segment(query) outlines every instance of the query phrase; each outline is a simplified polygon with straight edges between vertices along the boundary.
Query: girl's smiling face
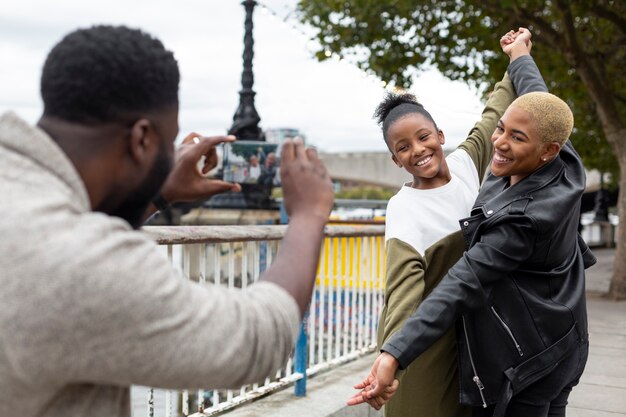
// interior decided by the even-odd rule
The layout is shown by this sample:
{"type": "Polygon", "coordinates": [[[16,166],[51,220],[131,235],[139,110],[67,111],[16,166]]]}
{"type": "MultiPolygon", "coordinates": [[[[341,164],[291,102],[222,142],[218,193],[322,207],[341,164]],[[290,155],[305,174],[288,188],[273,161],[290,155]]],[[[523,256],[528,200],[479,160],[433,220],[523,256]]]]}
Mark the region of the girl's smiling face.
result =
{"type": "Polygon", "coordinates": [[[413,188],[427,189],[434,188],[444,185],[450,181],[450,176],[445,159],[442,146],[445,142],[445,138],[443,132],[437,129],[432,121],[421,114],[416,112],[407,114],[392,123],[387,132],[387,144],[392,153],[392,161],[413,175],[413,188]]]}

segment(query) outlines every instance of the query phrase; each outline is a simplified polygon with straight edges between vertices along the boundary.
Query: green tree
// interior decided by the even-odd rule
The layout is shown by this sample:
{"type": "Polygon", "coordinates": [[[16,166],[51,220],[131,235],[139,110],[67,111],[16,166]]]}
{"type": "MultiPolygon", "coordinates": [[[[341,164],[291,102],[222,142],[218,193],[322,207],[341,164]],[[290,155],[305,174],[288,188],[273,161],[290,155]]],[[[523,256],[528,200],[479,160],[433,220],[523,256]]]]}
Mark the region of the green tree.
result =
{"type": "MultiPolygon", "coordinates": [[[[337,53],[354,61],[363,69],[398,87],[408,87],[420,70],[435,67],[449,79],[465,81],[482,93],[488,91],[505,71],[508,61],[500,52],[499,39],[507,31],[521,26],[528,27],[533,33],[533,54],[552,92],[565,99],[574,111],[576,126],[572,138],[587,167],[610,173],[619,187],[618,210],[622,224],[626,223],[626,83],[623,76],[626,65],[626,3],[622,0],[401,0],[299,0],[298,15],[302,22],[320,30],[316,36],[323,48],[315,54],[321,60],[327,58],[327,51],[337,53]]],[[[611,298],[626,298],[626,227],[620,227],[610,294],[611,298]]]]}

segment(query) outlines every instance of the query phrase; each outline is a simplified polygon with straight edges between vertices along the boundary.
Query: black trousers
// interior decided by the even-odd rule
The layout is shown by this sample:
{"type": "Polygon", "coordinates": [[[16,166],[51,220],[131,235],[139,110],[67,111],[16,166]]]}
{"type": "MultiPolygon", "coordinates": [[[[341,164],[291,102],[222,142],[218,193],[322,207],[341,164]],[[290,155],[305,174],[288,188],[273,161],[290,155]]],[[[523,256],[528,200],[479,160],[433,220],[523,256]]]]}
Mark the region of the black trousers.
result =
{"type": "MultiPolygon", "coordinates": [[[[582,374],[588,357],[588,343],[584,343],[576,350],[566,358],[548,375],[512,397],[506,411],[506,417],[565,417],[568,399],[573,387],[577,385],[582,374]]],[[[495,409],[495,404],[486,408],[474,407],[472,417],[492,417],[495,409]]]]}

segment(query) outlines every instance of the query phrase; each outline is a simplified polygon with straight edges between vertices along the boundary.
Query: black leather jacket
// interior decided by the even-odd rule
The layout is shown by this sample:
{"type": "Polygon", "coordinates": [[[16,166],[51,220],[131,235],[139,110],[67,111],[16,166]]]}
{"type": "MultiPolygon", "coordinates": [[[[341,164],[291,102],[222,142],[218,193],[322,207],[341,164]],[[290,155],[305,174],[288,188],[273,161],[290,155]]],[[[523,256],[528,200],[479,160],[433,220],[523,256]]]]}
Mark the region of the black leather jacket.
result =
{"type": "MultiPolygon", "coordinates": [[[[482,187],[470,216],[460,222],[468,249],[400,330],[381,348],[398,359],[401,368],[405,368],[456,322],[459,362],[461,403],[477,406],[498,403],[495,415],[502,413],[511,397],[553,370],[560,361],[587,339],[584,269],[595,263],[595,258],[578,234],[581,197],[585,187],[585,172],[579,157],[569,141],[555,159],[510,188],[507,179],[489,175],[482,187]]],[[[547,91],[538,71],[530,76],[538,79],[525,91],[518,91],[519,95],[529,91],[547,91]]],[[[520,85],[519,78],[529,76],[514,73],[516,69],[509,66],[509,74],[515,86],[520,85]]]]}

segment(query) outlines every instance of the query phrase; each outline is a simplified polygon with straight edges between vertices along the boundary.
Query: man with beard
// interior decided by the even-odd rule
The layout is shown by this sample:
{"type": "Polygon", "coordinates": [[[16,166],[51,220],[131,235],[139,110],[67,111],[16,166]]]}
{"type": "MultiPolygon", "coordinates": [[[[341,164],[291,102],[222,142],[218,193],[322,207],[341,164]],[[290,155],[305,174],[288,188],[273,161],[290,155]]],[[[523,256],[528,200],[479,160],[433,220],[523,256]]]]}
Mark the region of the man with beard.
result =
{"type": "Polygon", "coordinates": [[[44,65],[40,86],[45,111],[35,127],[10,112],[0,116],[0,190],[0,331],[0,416],[130,416],[129,385],[136,384],[170,388],[233,387],[260,380],[280,367],[292,350],[303,311],[310,300],[324,226],[333,202],[332,186],[323,166],[313,150],[305,150],[302,142],[287,142],[283,148],[281,169],[286,208],[291,218],[280,253],[258,283],[238,292],[195,284],[180,277],[150,239],[135,230],[153,209],[149,203],[158,193],[157,204],[203,198],[238,185],[205,179],[196,167],[201,155],[206,156],[205,173],[215,165],[215,145],[235,138],[188,136],[174,162],[174,141],[178,132],[178,95],[179,73],[175,58],[159,41],[142,32],[124,27],[97,26],[72,32],[51,50],[44,65]]]}

